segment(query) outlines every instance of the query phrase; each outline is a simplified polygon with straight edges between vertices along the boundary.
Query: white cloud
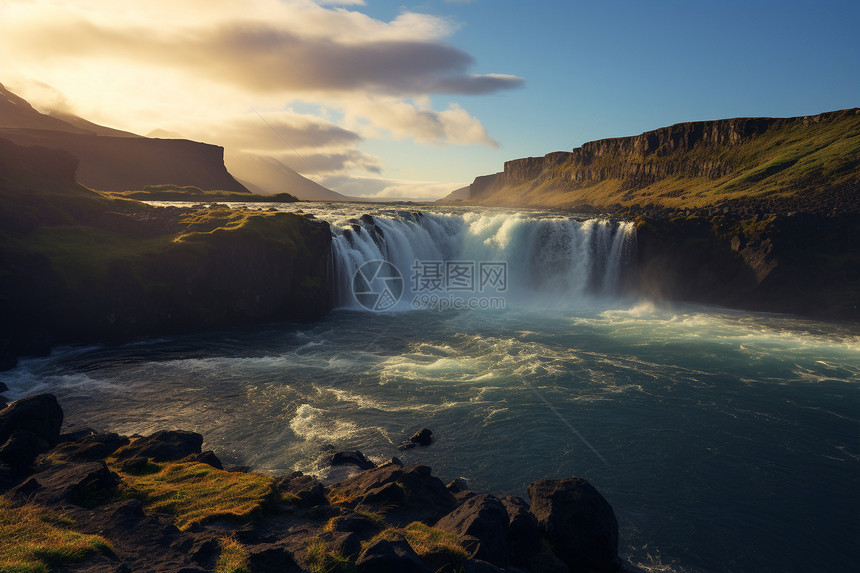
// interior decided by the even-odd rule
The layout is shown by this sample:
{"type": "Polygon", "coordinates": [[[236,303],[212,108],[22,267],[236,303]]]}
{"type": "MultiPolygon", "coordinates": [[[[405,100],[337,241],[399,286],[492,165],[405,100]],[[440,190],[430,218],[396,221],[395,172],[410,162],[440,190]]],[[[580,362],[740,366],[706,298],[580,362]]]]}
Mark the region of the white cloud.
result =
{"type": "Polygon", "coordinates": [[[329,178],[329,182],[338,192],[350,196],[370,199],[393,200],[436,200],[467,184],[464,183],[446,183],[422,181],[406,181],[375,177],[347,175],[335,178],[329,178]]]}
{"type": "Polygon", "coordinates": [[[356,97],[343,104],[345,116],[345,124],[366,137],[382,137],[387,135],[399,140],[412,139],[422,144],[486,145],[498,148],[498,143],[491,138],[481,123],[457,104],[452,104],[445,110],[437,111],[429,107],[429,102],[416,103],[392,98],[367,96],[369,97],[356,97]]]}

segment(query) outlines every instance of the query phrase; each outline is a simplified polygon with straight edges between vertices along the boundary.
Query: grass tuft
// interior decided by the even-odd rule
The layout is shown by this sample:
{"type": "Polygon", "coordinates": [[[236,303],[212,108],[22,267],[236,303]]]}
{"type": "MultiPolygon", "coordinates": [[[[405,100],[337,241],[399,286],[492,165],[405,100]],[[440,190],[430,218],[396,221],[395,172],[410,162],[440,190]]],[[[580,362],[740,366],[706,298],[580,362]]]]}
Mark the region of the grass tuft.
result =
{"type": "Polygon", "coordinates": [[[468,558],[468,554],[459,541],[457,535],[438,528],[431,527],[419,522],[414,522],[403,528],[389,527],[362,545],[365,547],[381,539],[392,541],[404,538],[418,555],[423,557],[429,555],[442,555],[453,561],[460,561],[468,558]]]}
{"type": "Polygon", "coordinates": [[[177,527],[184,530],[194,525],[220,518],[248,518],[275,497],[272,478],[264,475],[219,470],[206,464],[194,462],[179,462],[159,465],[157,471],[140,475],[135,475],[119,472],[126,486],[125,496],[141,499],[144,503],[144,510],[159,511],[173,514],[177,527]]]}
{"type": "Polygon", "coordinates": [[[310,541],[307,547],[307,562],[309,570],[313,573],[353,573],[357,571],[353,560],[337,552],[329,551],[327,543],[317,538],[310,541]]]}
{"type": "Polygon", "coordinates": [[[114,551],[111,545],[104,537],[79,533],[69,529],[73,524],[72,520],[65,516],[52,513],[45,508],[34,504],[16,505],[7,499],[0,496],[0,567],[0,571],[7,573],[46,573],[58,566],[80,561],[93,553],[114,551]]]}
{"type": "Polygon", "coordinates": [[[221,552],[215,568],[215,573],[250,573],[248,562],[248,551],[243,545],[232,536],[220,540],[221,552]]]}

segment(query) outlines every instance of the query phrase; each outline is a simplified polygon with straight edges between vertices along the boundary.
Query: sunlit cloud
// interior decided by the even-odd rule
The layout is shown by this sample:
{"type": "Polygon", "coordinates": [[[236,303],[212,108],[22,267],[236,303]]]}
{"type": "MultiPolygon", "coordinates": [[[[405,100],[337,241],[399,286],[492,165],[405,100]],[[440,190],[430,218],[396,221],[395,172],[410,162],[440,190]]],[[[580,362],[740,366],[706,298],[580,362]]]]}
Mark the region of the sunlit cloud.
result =
{"type": "Polygon", "coordinates": [[[222,145],[247,152],[282,153],[286,150],[295,149],[322,148],[351,145],[361,140],[360,136],[356,133],[314,116],[281,111],[282,112],[245,113],[232,118],[221,118],[209,125],[204,125],[192,132],[196,138],[212,141],[217,141],[222,145]]]}
{"type": "Polygon", "coordinates": [[[405,139],[410,138],[421,143],[429,144],[486,145],[498,148],[498,144],[490,137],[480,122],[458,105],[452,104],[448,109],[437,111],[424,104],[391,98],[375,97],[358,97],[345,104],[346,124],[365,137],[380,137],[389,136],[395,139],[405,139]]]}
{"type": "Polygon", "coordinates": [[[461,104],[446,104],[444,110],[433,107],[432,95],[479,95],[520,87],[523,79],[494,71],[476,74],[473,56],[445,42],[459,27],[449,19],[404,10],[393,20],[381,21],[360,12],[363,1],[255,0],[239,3],[226,0],[161,0],[118,2],[99,0],[56,2],[52,0],[0,0],[0,80],[39,107],[77,113],[94,121],[144,134],[159,128],[240,151],[288,157],[287,149],[298,150],[309,159],[295,167],[307,175],[309,163],[321,172],[356,170],[373,173],[383,170],[380,159],[359,152],[355,147],[368,138],[408,140],[431,145],[498,145],[478,119],[461,104]],[[290,111],[291,103],[315,103],[321,113],[312,115],[290,111]]]}

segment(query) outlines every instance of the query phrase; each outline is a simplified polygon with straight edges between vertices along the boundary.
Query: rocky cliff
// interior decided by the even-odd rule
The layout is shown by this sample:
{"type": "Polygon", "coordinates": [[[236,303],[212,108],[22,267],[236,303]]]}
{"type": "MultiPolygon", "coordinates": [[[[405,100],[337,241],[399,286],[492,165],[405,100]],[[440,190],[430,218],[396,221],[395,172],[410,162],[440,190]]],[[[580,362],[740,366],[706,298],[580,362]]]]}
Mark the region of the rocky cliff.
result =
{"type": "Polygon", "coordinates": [[[610,208],[650,205],[675,208],[700,208],[738,200],[802,197],[804,210],[820,210],[833,205],[856,205],[860,183],[860,109],[855,108],[810,116],[791,118],[741,118],[676,124],[635,136],[594,141],[573,150],[506,162],[502,173],[477,178],[471,186],[469,200],[476,203],[518,206],[583,207],[610,208]]]}
{"type": "Polygon", "coordinates": [[[205,190],[220,190],[246,193],[250,192],[228,172],[224,164],[224,149],[218,146],[186,140],[165,140],[136,137],[109,137],[92,134],[82,134],[21,128],[0,128],[0,137],[22,146],[37,146],[65,151],[79,160],[77,178],[80,183],[90,188],[105,191],[122,191],[142,189],[146,186],[168,184],[179,186],[193,186],[205,190]]]}
{"type": "Polygon", "coordinates": [[[220,190],[247,193],[248,189],[234,179],[224,166],[224,151],[222,147],[181,139],[152,139],[98,125],[73,115],[46,115],[36,110],[26,101],[8,90],[0,83],[0,137],[22,146],[37,146],[65,151],[78,160],[77,180],[87,187],[104,191],[121,191],[142,189],[146,185],[170,184],[180,186],[194,186],[206,190],[220,190]]]}
{"type": "Polygon", "coordinates": [[[155,208],[129,199],[109,199],[74,182],[76,159],[62,152],[40,148],[22,148],[0,139],[0,365],[12,365],[16,355],[46,352],[54,345],[65,343],[107,342],[200,329],[225,327],[261,321],[322,317],[331,307],[331,234],[328,225],[296,214],[263,212],[215,207],[208,209],[155,208]]]}

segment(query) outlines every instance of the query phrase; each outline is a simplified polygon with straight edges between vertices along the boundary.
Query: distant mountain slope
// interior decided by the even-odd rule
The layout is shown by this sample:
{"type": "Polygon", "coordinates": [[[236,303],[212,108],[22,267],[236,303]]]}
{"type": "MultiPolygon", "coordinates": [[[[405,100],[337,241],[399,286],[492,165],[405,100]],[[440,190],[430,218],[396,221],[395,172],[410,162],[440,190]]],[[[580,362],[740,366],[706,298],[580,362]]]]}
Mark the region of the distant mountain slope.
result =
{"type": "Polygon", "coordinates": [[[73,125],[61,119],[40,113],[31,106],[26,100],[7,90],[4,85],[0,84],[0,128],[27,128],[51,130],[82,134],[91,132],[81,127],[73,125]]]}
{"type": "Polygon", "coordinates": [[[223,163],[223,147],[185,140],[169,140],[151,139],[101,126],[72,115],[64,115],[60,118],[40,113],[27,102],[0,85],[0,137],[24,146],[38,146],[66,151],[79,161],[77,180],[89,188],[107,191],[122,191],[140,189],[147,185],[171,184],[181,186],[193,186],[206,190],[222,190],[247,193],[247,189],[229,174],[223,163]]]}
{"type": "Polygon", "coordinates": [[[441,203],[468,200],[470,197],[470,186],[466,186],[457,189],[437,201],[441,203]]]}
{"type": "Polygon", "coordinates": [[[287,192],[297,197],[301,200],[316,201],[348,201],[354,198],[340,194],[304,177],[294,170],[274,158],[238,152],[227,151],[225,155],[225,161],[228,168],[238,179],[244,182],[257,193],[268,194],[287,192]]]}
{"type": "Polygon", "coordinates": [[[128,137],[141,138],[142,136],[134,133],[115,129],[100,125],[75,115],[58,112],[51,112],[49,117],[56,118],[61,120],[75,127],[96,135],[115,137],[128,137]]]}
{"type": "Polygon", "coordinates": [[[556,152],[543,156],[506,161],[503,172],[476,178],[470,187],[469,201],[480,204],[565,207],[589,206],[607,208],[649,205],[672,208],[706,207],[732,201],[772,202],[790,200],[797,210],[821,209],[823,205],[834,209],[857,208],[860,189],[860,109],[856,108],[796,118],[742,118],[677,124],[634,136],[589,142],[570,152],[556,152]]]}

